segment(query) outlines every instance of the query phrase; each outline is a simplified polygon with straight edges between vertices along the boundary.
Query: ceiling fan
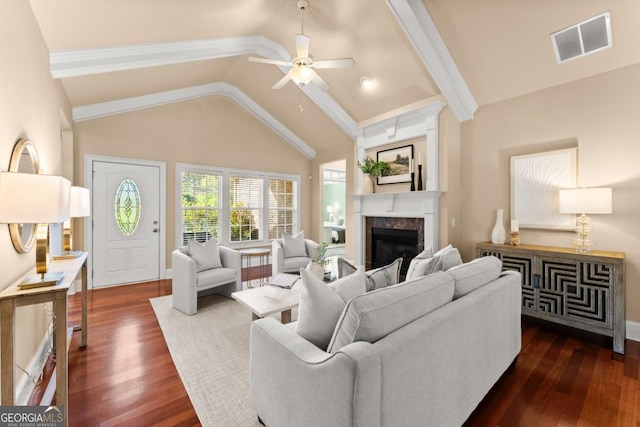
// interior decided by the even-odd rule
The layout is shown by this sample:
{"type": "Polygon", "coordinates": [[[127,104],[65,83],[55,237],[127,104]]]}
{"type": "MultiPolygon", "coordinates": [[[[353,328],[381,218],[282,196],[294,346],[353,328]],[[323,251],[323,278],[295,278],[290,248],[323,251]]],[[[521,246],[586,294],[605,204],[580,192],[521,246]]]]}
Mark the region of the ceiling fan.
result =
{"type": "Polygon", "coordinates": [[[345,68],[352,67],[355,63],[353,58],[334,59],[315,61],[309,53],[309,37],[304,35],[304,12],[309,6],[308,1],[304,0],[299,0],[296,5],[302,12],[301,34],[295,34],[296,52],[296,56],[289,62],[264,58],[250,57],[249,61],[276,65],[290,67],[287,74],[273,86],[273,89],[280,89],[290,81],[292,81],[301,87],[311,82],[326,92],[331,87],[316,73],[315,69],[338,68],[345,68]]]}

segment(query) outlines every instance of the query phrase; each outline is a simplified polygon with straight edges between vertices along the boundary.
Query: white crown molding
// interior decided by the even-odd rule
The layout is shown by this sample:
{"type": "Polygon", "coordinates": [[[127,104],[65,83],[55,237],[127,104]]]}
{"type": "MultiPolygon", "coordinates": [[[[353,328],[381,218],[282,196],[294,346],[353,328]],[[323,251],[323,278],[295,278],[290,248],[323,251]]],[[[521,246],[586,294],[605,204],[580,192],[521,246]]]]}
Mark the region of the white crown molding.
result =
{"type": "Polygon", "coordinates": [[[50,70],[53,78],[65,78],[158,66],[243,55],[254,53],[273,59],[287,61],[291,59],[286,50],[279,44],[263,36],[244,36],[202,40],[196,40],[89,49],[55,51],[50,53],[50,70]]]}
{"type": "Polygon", "coordinates": [[[455,64],[426,8],[421,0],[386,0],[389,6],[436,83],[460,122],[472,119],[477,108],[477,104],[455,64]]]}
{"type": "Polygon", "coordinates": [[[312,148],[238,88],[222,82],[216,82],[203,85],[145,95],[73,108],[73,121],[78,122],[152,107],[161,105],[214,95],[228,96],[244,108],[273,131],[310,159],[315,158],[316,152],[312,148]]]}

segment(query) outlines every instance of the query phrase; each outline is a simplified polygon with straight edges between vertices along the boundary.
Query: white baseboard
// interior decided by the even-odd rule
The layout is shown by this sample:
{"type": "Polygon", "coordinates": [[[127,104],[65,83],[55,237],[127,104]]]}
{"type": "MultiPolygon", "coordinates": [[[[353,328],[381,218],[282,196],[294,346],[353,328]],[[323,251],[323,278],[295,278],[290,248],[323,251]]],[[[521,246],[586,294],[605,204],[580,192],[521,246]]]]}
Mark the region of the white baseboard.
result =
{"type": "Polygon", "coordinates": [[[164,275],[164,279],[171,279],[173,278],[172,269],[166,269],[164,275]]]}
{"type": "Polygon", "coordinates": [[[17,382],[15,391],[16,401],[15,405],[26,405],[35,387],[33,380],[39,377],[43,370],[51,350],[53,341],[53,329],[50,327],[41,342],[39,347],[25,370],[30,374],[23,374],[19,381],[17,382]]]}
{"type": "Polygon", "coordinates": [[[640,342],[640,322],[636,322],[627,320],[626,323],[626,337],[627,339],[640,342]]]}

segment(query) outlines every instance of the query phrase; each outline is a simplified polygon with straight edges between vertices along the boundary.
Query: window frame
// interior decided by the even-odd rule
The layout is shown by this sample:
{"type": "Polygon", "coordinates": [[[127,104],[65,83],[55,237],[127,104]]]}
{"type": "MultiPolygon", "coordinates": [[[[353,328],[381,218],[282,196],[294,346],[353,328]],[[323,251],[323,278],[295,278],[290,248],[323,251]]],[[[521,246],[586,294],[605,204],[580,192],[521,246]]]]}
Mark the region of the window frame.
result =
{"type": "Polygon", "coordinates": [[[296,233],[300,230],[301,218],[300,206],[301,194],[301,179],[300,175],[241,169],[183,163],[176,163],[175,176],[175,238],[174,245],[179,248],[182,242],[182,172],[193,173],[214,174],[219,176],[219,196],[218,243],[238,249],[249,247],[265,246],[270,245],[272,241],[269,237],[269,183],[271,179],[293,181],[295,186],[294,193],[295,200],[294,217],[294,229],[296,233]],[[230,242],[230,233],[230,179],[231,175],[249,178],[262,179],[262,198],[260,232],[260,239],[240,242],[230,242]]]}

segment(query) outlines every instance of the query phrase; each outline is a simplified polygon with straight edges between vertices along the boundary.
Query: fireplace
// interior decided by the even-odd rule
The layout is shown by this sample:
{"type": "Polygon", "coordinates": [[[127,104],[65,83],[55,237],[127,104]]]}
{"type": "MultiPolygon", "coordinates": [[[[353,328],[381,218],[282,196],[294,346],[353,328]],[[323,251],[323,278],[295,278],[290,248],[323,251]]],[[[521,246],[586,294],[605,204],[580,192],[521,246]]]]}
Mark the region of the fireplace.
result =
{"type": "Polygon", "coordinates": [[[365,226],[366,252],[365,265],[367,270],[387,265],[399,258],[403,258],[400,275],[400,279],[404,280],[410,261],[424,249],[424,221],[420,218],[371,217],[367,217],[365,226]]]}
{"type": "MultiPolygon", "coordinates": [[[[368,269],[372,267],[372,228],[384,228],[398,230],[413,230],[418,232],[416,253],[420,253],[426,248],[431,247],[438,250],[439,226],[438,214],[440,192],[434,191],[416,191],[401,193],[378,193],[353,196],[355,213],[354,241],[362,243],[355,246],[354,260],[368,269]]],[[[403,257],[403,263],[407,269],[410,260],[403,257]]]]}
{"type": "Polygon", "coordinates": [[[400,230],[384,228],[372,228],[371,259],[371,268],[378,268],[389,264],[398,258],[403,258],[400,274],[400,279],[404,280],[407,272],[409,263],[418,254],[418,232],[415,230],[400,230]]]}

